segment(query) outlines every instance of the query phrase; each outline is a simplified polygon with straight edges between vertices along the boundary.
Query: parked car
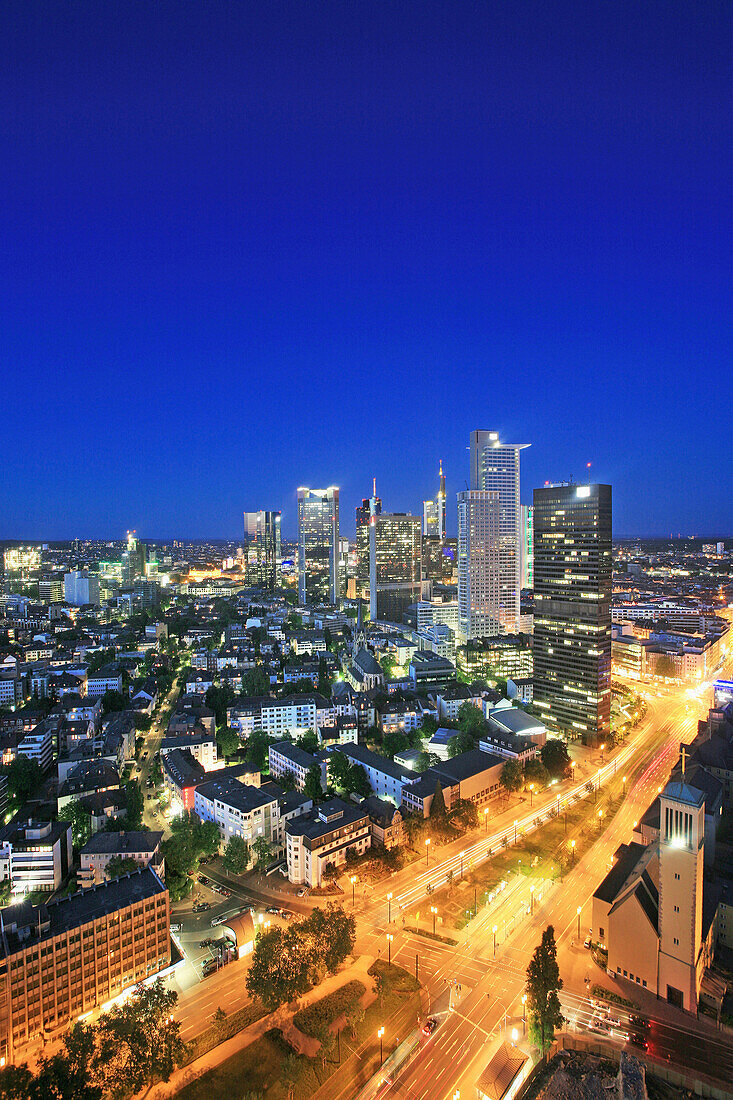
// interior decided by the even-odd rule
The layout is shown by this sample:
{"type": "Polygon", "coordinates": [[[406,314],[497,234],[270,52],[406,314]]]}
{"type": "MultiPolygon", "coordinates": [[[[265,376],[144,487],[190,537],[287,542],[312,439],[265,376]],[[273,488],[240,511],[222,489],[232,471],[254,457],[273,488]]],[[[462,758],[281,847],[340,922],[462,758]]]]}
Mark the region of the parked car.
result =
{"type": "Polygon", "coordinates": [[[306,892],[305,888],[302,888],[298,890],[297,895],[298,898],[301,898],[305,896],[306,892]]]}
{"type": "Polygon", "coordinates": [[[276,906],[271,906],[266,909],[267,914],[280,915],[281,913],[280,908],[276,906]]]}
{"type": "Polygon", "coordinates": [[[589,949],[591,946],[591,937],[587,935],[584,941],[584,948],[589,949]]]}
{"type": "Polygon", "coordinates": [[[182,927],[183,926],[179,923],[171,923],[170,926],[170,931],[175,932],[180,932],[182,927]]]}
{"type": "Polygon", "coordinates": [[[210,926],[214,927],[222,924],[226,922],[227,918],[226,916],[217,916],[219,917],[212,918],[210,922],[210,926]]]}

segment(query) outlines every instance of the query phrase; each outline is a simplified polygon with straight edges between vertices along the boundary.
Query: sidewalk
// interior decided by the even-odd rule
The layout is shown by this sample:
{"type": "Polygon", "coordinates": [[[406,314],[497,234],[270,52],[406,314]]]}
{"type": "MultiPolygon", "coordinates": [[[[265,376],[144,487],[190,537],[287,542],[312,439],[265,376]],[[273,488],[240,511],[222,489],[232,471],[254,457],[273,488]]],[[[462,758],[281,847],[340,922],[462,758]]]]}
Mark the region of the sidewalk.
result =
{"type": "Polygon", "coordinates": [[[296,1011],[320,999],[350,981],[356,979],[362,981],[368,990],[373,990],[374,981],[367,971],[375,960],[370,956],[361,956],[357,958],[352,965],[327,978],[312,990],[302,996],[295,1007],[283,1005],[190,1064],[174,1072],[171,1079],[139,1094],[149,1100],[167,1100],[175,1095],[178,1091],[210,1070],[217,1067],[261,1037],[271,1028],[278,1027],[285,1031],[296,1011]]]}

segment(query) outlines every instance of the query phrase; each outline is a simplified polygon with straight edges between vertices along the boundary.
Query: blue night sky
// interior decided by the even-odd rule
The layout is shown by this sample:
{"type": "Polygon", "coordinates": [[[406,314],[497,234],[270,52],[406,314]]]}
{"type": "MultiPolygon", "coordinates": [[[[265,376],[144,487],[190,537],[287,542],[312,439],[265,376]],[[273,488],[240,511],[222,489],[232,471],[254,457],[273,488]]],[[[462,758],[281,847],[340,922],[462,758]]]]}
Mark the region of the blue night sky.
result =
{"type": "Polygon", "coordinates": [[[18,0],[3,7],[0,39],[2,238],[2,464],[0,538],[120,537],[128,526],[147,537],[239,536],[242,509],[282,508],[285,534],[294,534],[296,486],[342,486],[342,531],[354,532],[353,507],[375,478],[386,509],[418,511],[436,487],[439,457],[448,475],[449,529],[455,530],[455,495],[468,477],[468,432],[479,426],[533,446],[523,455],[523,500],[543,481],[591,475],[613,484],[616,534],[733,532],[733,467],[729,416],[732,336],[733,6],[728,2],[423,2],[59,3],[18,0]]]}

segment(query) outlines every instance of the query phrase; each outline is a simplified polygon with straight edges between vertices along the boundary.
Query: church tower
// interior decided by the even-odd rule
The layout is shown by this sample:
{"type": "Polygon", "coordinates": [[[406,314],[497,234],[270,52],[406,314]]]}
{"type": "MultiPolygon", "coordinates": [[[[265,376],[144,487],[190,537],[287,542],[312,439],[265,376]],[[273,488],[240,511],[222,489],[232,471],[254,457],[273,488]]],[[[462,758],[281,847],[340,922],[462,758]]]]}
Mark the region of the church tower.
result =
{"type": "Polygon", "coordinates": [[[705,801],[703,792],[684,783],[684,763],[682,780],[668,783],[660,797],[659,884],[659,996],[688,1011],[696,1011],[698,994],[704,966],[702,958],[705,801]]]}

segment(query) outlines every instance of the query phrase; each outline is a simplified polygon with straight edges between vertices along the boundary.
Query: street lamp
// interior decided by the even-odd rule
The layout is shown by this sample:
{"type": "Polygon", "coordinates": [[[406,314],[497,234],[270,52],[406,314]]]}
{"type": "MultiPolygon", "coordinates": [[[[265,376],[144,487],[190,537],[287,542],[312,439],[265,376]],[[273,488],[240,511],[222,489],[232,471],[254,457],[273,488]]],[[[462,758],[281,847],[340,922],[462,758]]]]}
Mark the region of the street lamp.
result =
{"type": "Polygon", "coordinates": [[[571,842],[571,846],[572,860],[574,866],[575,857],[575,853],[576,841],[573,839],[571,842]]]}
{"type": "Polygon", "coordinates": [[[378,1035],[380,1042],[380,1066],[383,1062],[383,1038],[385,1030],[383,1026],[378,1029],[378,1035]]]}
{"type": "Polygon", "coordinates": [[[533,912],[533,897],[535,888],[533,884],[530,887],[530,916],[533,912]]]}
{"type": "Polygon", "coordinates": [[[603,758],[605,746],[605,743],[601,743],[600,747],[601,757],[601,764],[603,764],[603,758]]]}
{"type": "Polygon", "coordinates": [[[355,906],[355,884],[357,880],[356,877],[352,875],[349,880],[352,885],[352,908],[356,907],[355,906]]]}
{"type": "Polygon", "coordinates": [[[530,795],[530,804],[532,808],[533,802],[533,795],[534,785],[533,783],[529,785],[530,795]]]}
{"type": "Polygon", "coordinates": [[[598,811],[599,829],[599,833],[601,829],[601,821],[603,814],[602,808],[601,810],[600,808],[598,811]]]}
{"type": "Polygon", "coordinates": [[[426,852],[426,865],[429,865],[429,847],[431,842],[431,838],[426,838],[425,842],[426,852]]]}
{"type": "Polygon", "coordinates": [[[488,832],[488,820],[489,808],[487,807],[483,810],[485,825],[486,836],[488,832]]]}
{"type": "Polygon", "coordinates": [[[526,1022],[526,1008],[527,996],[528,995],[524,994],[521,999],[522,1004],[523,1018],[523,1038],[525,1034],[526,1022]]]}
{"type": "Polygon", "coordinates": [[[393,935],[388,933],[387,935],[388,949],[388,964],[391,965],[391,944],[393,940],[393,935]]]}
{"type": "Polygon", "coordinates": [[[577,915],[577,936],[580,941],[580,922],[582,907],[578,906],[576,911],[577,915]]]}
{"type": "Polygon", "coordinates": [[[513,1028],[511,1034],[512,1040],[512,1044],[515,1045],[518,1039],[518,1032],[516,1028],[513,1028]]]}
{"type": "Polygon", "coordinates": [[[625,797],[626,785],[627,777],[623,775],[622,780],[622,791],[623,797],[625,797]]]}
{"type": "Polygon", "coordinates": [[[493,932],[493,957],[496,958],[496,942],[497,926],[495,923],[492,930],[493,932]]]}
{"type": "Polygon", "coordinates": [[[388,909],[388,924],[391,924],[391,901],[393,896],[392,892],[387,893],[388,909]]]}
{"type": "Polygon", "coordinates": [[[437,907],[431,905],[430,910],[432,915],[433,923],[433,934],[435,937],[436,931],[436,925],[437,907]]]}

